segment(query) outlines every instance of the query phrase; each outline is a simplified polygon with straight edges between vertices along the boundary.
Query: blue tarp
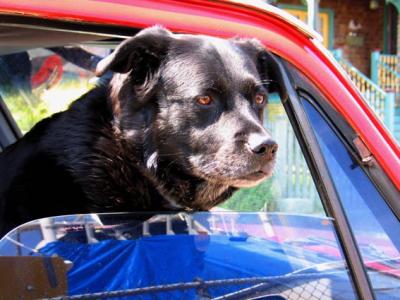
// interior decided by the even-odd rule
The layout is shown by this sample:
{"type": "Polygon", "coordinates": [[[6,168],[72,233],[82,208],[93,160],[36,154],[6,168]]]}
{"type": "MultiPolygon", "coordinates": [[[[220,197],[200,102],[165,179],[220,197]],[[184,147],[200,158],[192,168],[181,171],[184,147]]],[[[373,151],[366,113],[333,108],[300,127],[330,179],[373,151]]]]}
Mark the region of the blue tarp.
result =
{"type": "MultiPolygon", "coordinates": [[[[197,279],[205,280],[226,279],[259,276],[267,276],[287,274],[293,270],[293,264],[288,263],[286,255],[278,243],[254,239],[233,240],[226,236],[180,235],[162,235],[145,237],[135,240],[106,240],[93,244],[87,244],[75,242],[53,242],[41,249],[41,253],[48,255],[56,254],[73,262],[74,266],[68,273],[68,279],[69,295],[119,290],[182,282],[191,282],[197,279]]],[[[185,290],[160,293],[140,296],[139,299],[197,299],[196,290],[185,290]]],[[[207,292],[213,297],[244,288],[245,286],[240,286],[224,286],[216,288],[210,288],[207,292]]]]}

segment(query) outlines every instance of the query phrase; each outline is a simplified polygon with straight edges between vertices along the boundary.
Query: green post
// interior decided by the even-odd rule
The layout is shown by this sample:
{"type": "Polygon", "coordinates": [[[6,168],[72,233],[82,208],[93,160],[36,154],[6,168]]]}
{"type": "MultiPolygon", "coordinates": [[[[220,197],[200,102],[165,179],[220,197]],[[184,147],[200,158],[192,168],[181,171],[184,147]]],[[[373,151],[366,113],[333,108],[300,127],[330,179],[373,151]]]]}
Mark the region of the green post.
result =
{"type": "Polygon", "coordinates": [[[376,84],[378,84],[378,69],[379,65],[380,53],[379,51],[373,51],[371,54],[371,77],[372,81],[376,84]]]}
{"type": "Polygon", "coordinates": [[[391,133],[394,133],[394,127],[395,107],[395,93],[391,92],[387,92],[386,94],[384,106],[384,123],[388,129],[391,133]]]}
{"type": "Polygon", "coordinates": [[[339,60],[343,58],[343,50],[339,48],[338,49],[334,49],[332,52],[334,57],[335,57],[336,60],[341,61],[339,60]]]}

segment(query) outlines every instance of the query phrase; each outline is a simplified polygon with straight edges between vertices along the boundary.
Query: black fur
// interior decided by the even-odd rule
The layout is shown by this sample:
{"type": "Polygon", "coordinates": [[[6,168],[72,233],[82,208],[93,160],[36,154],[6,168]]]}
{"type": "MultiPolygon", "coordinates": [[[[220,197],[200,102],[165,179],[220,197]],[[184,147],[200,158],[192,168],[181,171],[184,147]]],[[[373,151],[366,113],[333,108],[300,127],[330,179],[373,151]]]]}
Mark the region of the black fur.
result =
{"type": "Polygon", "coordinates": [[[262,114],[265,104],[256,104],[255,95],[267,95],[270,56],[256,40],[223,40],[204,36],[176,35],[162,28],[154,27],[142,31],[134,37],[125,41],[108,57],[99,63],[97,70],[98,76],[109,70],[116,72],[108,86],[97,87],[73,103],[68,110],[41,121],[19,141],[5,150],[0,156],[0,205],[1,233],[30,220],[52,215],[122,211],[206,210],[224,201],[239,187],[255,185],[270,175],[274,164],[276,147],[262,125],[262,114]],[[197,99],[205,94],[213,99],[209,105],[202,105],[197,99]]]}

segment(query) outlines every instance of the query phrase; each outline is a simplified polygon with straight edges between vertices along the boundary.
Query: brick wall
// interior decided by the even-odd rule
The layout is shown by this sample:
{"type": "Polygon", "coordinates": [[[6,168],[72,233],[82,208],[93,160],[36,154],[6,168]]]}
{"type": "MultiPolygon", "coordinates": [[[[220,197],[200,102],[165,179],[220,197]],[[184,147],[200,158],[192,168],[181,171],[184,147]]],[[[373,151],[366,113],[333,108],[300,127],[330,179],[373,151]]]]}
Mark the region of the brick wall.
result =
{"type": "MultiPolygon", "coordinates": [[[[383,1],[380,1],[379,9],[373,10],[369,10],[369,0],[320,0],[320,8],[329,8],[333,10],[334,14],[334,48],[342,48],[345,57],[362,72],[368,76],[370,75],[370,53],[377,49],[383,49],[383,18],[384,14],[383,1]],[[363,39],[363,46],[354,45],[358,42],[360,42],[360,38],[354,38],[350,42],[348,36],[350,33],[349,24],[352,19],[354,23],[362,25],[361,29],[357,31],[357,35],[363,39]]],[[[301,0],[279,0],[277,4],[289,4],[302,5],[301,0]]]]}

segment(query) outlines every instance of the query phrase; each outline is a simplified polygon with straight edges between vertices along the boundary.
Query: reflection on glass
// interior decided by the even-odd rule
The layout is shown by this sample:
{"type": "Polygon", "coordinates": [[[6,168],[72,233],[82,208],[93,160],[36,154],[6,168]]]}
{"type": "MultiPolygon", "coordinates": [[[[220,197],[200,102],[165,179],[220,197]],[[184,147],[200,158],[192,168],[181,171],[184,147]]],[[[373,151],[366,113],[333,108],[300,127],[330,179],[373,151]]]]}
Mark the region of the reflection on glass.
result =
{"type": "Polygon", "coordinates": [[[377,295],[386,299],[397,299],[400,291],[400,226],[399,222],[373,184],[357,163],[352,158],[340,140],[327,123],[309,102],[304,101],[304,106],[309,117],[325,160],[355,236],[374,289],[377,295]]]}
{"type": "MultiPolygon", "coordinates": [[[[280,295],[285,299],[355,299],[354,292],[334,231],[331,218],[275,213],[239,213],[214,211],[209,213],[180,214],[115,214],[83,215],[49,218],[31,222],[16,229],[0,241],[0,255],[13,257],[15,263],[24,261],[24,274],[33,274],[35,270],[29,270],[28,258],[34,260],[43,259],[47,263],[41,264],[44,274],[53,268],[53,281],[65,288],[53,293],[54,297],[64,295],[84,295],[98,293],[111,296],[116,293],[120,296],[135,295],[147,299],[218,299],[223,296],[227,299],[241,299],[264,295],[280,295]],[[57,259],[64,261],[64,268],[57,259]]],[[[43,277],[40,287],[47,286],[46,291],[51,291],[50,277],[43,277]]],[[[29,278],[16,276],[13,280],[23,286],[29,278]]],[[[0,266],[4,257],[0,257],[0,266]]],[[[41,268],[36,264],[36,271],[41,268]]]]}

